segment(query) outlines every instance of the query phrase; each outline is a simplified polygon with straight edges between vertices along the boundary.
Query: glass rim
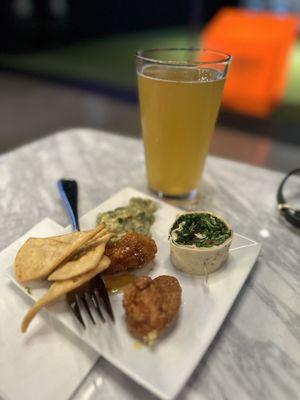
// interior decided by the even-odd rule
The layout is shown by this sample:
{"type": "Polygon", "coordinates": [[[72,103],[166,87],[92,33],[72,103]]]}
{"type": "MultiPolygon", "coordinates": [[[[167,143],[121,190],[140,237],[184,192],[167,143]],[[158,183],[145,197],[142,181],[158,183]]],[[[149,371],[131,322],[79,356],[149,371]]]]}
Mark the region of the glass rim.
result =
{"type": "Polygon", "coordinates": [[[171,47],[169,48],[153,48],[144,50],[140,50],[136,51],[135,55],[137,59],[150,62],[162,65],[176,65],[180,66],[193,65],[220,64],[228,63],[232,60],[232,56],[225,52],[208,48],[200,48],[192,47],[186,48],[182,47],[178,48],[171,47]],[[162,60],[145,56],[142,54],[154,52],[158,52],[159,51],[172,51],[176,52],[176,51],[199,52],[204,52],[211,53],[215,55],[220,56],[220,58],[215,60],[209,61],[200,61],[194,60],[191,62],[188,61],[162,60]]]}

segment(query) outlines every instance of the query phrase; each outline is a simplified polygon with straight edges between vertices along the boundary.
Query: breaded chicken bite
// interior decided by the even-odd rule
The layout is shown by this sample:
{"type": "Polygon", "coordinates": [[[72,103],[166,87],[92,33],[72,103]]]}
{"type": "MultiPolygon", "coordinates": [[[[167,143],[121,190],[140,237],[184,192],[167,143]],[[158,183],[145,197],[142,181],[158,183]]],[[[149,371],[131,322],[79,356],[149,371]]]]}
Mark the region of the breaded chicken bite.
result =
{"type": "Polygon", "coordinates": [[[128,232],[121,239],[114,243],[108,244],[105,251],[105,255],[109,257],[111,261],[110,267],[105,272],[106,274],[110,274],[118,272],[124,272],[132,268],[140,268],[147,264],[154,259],[157,249],[155,241],[149,237],[139,233],[133,232],[128,232]]]}
{"type": "Polygon", "coordinates": [[[159,337],[164,333],[173,320],[177,317],[181,302],[181,287],[177,279],[171,276],[162,275],[152,280],[150,277],[140,277],[126,287],[124,292],[123,305],[125,310],[127,326],[130,332],[139,339],[150,345],[159,337]]]}

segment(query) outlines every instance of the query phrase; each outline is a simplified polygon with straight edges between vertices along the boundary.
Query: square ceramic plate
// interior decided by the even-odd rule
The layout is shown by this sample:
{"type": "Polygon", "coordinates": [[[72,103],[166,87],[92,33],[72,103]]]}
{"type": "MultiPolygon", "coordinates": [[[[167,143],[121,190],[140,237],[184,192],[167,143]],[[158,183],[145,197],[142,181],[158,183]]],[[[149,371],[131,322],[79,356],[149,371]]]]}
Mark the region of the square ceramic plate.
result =
{"type": "MultiPolygon", "coordinates": [[[[241,235],[235,234],[227,263],[222,269],[210,276],[207,285],[204,278],[193,277],[181,274],[170,264],[169,255],[168,230],[180,210],[160,201],[156,216],[156,220],[152,228],[152,233],[158,247],[158,253],[151,269],[146,271],[152,277],[167,274],[177,277],[182,287],[182,305],[179,317],[175,325],[154,347],[138,346],[135,339],[129,334],[126,328],[122,303],[122,294],[112,295],[111,299],[116,318],[115,324],[108,322],[104,324],[90,325],[87,330],[83,330],[68,309],[64,301],[48,308],[49,313],[63,323],[66,327],[119,369],[159,397],[165,399],[172,399],[177,395],[205,353],[221,325],[252,268],[260,250],[261,245],[241,235]]],[[[96,217],[98,213],[116,208],[127,204],[132,196],[150,197],[128,187],[91,211],[81,218],[81,229],[89,229],[95,226],[96,217]]],[[[40,284],[36,286],[31,285],[32,298],[37,300],[45,291],[47,286],[40,284]]],[[[24,288],[15,281],[10,268],[11,278],[24,292],[24,288]]],[[[34,329],[34,322],[29,328],[34,329]]]]}

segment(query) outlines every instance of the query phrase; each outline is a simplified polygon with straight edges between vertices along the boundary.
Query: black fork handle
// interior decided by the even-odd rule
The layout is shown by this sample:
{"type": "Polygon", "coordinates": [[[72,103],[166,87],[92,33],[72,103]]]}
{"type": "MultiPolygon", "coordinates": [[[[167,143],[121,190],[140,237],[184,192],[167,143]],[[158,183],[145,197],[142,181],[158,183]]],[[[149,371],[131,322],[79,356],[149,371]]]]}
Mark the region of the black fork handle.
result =
{"type": "MultiPolygon", "coordinates": [[[[73,231],[80,231],[78,216],[78,186],[75,180],[60,179],[57,184],[59,192],[61,196],[65,206],[72,225],[73,231]]],[[[112,321],[114,322],[114,315],[109,298],[105,285],[99,273],[97,276],[93,278],[94,282],[98,281],[98,289],[103,301],[105,308],[109,315],[112,321]]],[[[76,309],[72,309],[79,321],[85,327],[84,323],[80,314],[80,308],[79,310],[78,300],[76,299],[75,303],[76,309]]],[[[101,313],[99,304],[98,303],[96,308],[99,314],[101,313]]],[[[92,319],[93,323],[96,322],[92,319]]]]}
{"type": "Polygon", "coordinates": [[[74,231],[79,231],[80,229],[78,217],[78,186],[76,181],[74,180],[60,179],[57,184],[59,192],[63,201],[74,231]]]}

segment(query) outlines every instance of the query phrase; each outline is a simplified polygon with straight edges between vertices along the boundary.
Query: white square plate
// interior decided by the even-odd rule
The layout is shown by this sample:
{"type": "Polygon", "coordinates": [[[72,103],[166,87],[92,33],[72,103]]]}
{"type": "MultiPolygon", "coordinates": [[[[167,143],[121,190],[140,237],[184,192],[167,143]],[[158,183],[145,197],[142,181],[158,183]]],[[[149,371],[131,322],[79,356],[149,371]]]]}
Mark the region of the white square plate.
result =
{"type": "MultiPolygon", "coordinates": [[[[134,338],[128,333],[124,319],[124,311],[122,305],[122,295],[112,295],[111,299],[116,319],[115,325],[109,322],[105,324],[90,325],[87,330],[82,330],[65,303],[61,302],[48,308],[51,315],[61,321],[66,327],[114,365],[137,382],[161,398],[166,399],[172,399],[177,395],[208,348],[226,316],[252,268],[259,253],[261,245],[235,233],[228,260],[225,266],[216,273],[209,276],[208,284],[201,278],[183,275],[171,265],[169,258],[168,230],[180,210],[160,201],[156,215],[156,220],[152,228],[152,233],[158,247],[158,253],[154,264],[149,274],[154,277],[164,274],[172,275],[177,277],[182,287],[183,294],[181,311],[178,320],[173,329],[152,348],[146,346],[138,347],[134,338]]],[[[81,218],[81,229],[94,228],[97,214],[127,204],[132,196],[150,197],[130,188],[126,188],[94,209],[81,218]]],[[[39,297],[46,291],[46,286],[40,284],[35,288],[31,283],[33,300],[39,297]]],[[[11,279],[24,291],[23,287],[16,282],[10,269],[11,279]]],[[[33,323],[30,329],[35,329],[33,323]]]]}

